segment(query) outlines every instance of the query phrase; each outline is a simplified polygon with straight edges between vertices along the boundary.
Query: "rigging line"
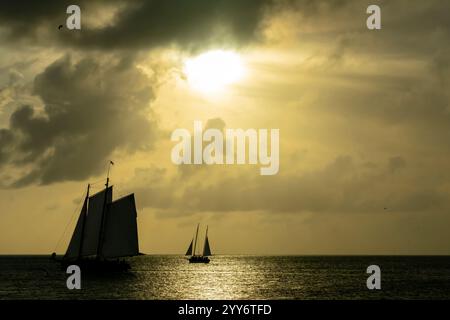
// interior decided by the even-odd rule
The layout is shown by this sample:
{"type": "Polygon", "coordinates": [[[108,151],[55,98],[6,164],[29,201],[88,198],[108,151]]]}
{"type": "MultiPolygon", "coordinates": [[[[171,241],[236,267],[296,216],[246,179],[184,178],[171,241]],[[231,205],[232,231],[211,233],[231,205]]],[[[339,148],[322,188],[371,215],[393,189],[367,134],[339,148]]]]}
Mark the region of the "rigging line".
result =
{"type": "Polygon", "coordinates": [[[56,252],[62,240],[66,233],[69,226],[72,222],[76,213],[79,211],[80,206],[82,202],[84,202],[83,196],[85,192],[84,191],[79,201],[75,210],[72,214],[70,219],[66,225],[66,226],[56,245],[54,249],[54,252],[56,252]]]}
{"type": "Polygon", "coordinates": [[[105,188],[105,184],[102,182],[101,184],[99,183],[92,185],[94,184],[90,184],[92,190],[93,189],[103,189],[105,188]]]}
{"type": "Polygon", "coordinates": [[[91,191],[92,189],[99,190],[104,189],[104,186],[92,186],[91,184],[91,191]]]}
{"type": "Polygon", "coordinates": [[[104,185],[105,179],[101,179],[99,180],[95,180],[97,181],[90,182],[90,185],[93,185],[103,183],[104,185]]]}

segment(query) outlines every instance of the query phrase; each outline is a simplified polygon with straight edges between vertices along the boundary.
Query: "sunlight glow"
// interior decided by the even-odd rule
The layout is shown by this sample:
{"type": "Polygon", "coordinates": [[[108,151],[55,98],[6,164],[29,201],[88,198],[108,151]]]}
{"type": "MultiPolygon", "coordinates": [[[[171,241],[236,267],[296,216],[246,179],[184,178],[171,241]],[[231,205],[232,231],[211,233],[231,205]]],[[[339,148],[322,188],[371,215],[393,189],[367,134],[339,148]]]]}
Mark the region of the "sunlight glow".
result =
{"type": "Polygon", "coordinates": [[[191,87],[199,91],[207,93],[216,92],[223,89],[228,85],[236,82],[241,79],[244,73],[244,67],[241,58],[237,53],[231,51],[216,50],[212,51],[209,51],[185,62],[184,71],[187,77],[188,82],[191,87]]]}

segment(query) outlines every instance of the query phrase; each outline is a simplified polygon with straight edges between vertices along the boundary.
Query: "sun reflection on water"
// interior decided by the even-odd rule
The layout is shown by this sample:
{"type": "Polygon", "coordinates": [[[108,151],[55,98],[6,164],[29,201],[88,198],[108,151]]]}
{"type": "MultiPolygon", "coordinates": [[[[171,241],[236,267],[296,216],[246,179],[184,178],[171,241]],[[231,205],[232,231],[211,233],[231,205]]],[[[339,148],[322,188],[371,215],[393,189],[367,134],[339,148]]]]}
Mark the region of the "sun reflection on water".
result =
{"type": "Polygon", "coordinates": [[[67,290],[66,285],[67,275],[56,262],[51,260],[46,256],[37,257],[29,256],[0,257],[0,278],[1,298],[20,299],[157,299],[225,299],[369,299],[392,298],[450,298],[450,281],[436,281],[436,279],[450,279],[450,257],[373,257],[367,256],[343,257],[323,256],[213,256],[209,264],[189,264],[187,260],[180,256],[150,256],[131,257],[132,271],[125,273],[91,275],[82,271],[82,290],[67,290]],[[376,262],[383,266],[384,288],[376,293],[366,289],[366,267],[376,262]],[[414,270],[423,270],[419,274],[414,270]]]}

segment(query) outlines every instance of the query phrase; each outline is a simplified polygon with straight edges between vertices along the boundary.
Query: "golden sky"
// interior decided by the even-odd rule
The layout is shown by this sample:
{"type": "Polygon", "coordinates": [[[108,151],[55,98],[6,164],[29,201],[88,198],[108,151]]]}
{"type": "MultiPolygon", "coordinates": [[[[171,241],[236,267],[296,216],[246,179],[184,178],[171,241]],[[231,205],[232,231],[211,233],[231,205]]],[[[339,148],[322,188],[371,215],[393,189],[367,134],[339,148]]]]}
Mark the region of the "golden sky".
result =
{"type": "MultiPolygon", "coordinates": [[[[59,30],[57,25],[65,25],[67,1],[1,3],[0,14],[0,254],[48,253],[65,251],[87,184],[104,179],[109,158],[115,162],[111,174],[115,197],[131,192],[136,193],[140,247],[143,253],[185,253],[197,222],[208,225],[213,254],[450,254],[450,62],[450,3],[446,1],[365,1],[249,0],[147,1],[80,1],[82,30],[59,30]],[[171,132],[180,127],[192,131],[195,119],[213,128],[280,128],[280,172],[274,176],[259,176],[259,165],[210,166],[175,166],[171,161],[171,132]],[[228,54],[238,61],[242,72],[211,90],[210,85],[229,71],[220,59],[212,60],[211,67],[190,71],[186,66],[211,51],[228,54]],[[382,30],[370,31],[366,26],[368,4],[379,4],[382,14],[382,30]],[[193,86],[193,74],[207,70],[206,82],[193,86]]],[[[101,182],[94,185],[94,190],[100,190],[101,182]]]]}

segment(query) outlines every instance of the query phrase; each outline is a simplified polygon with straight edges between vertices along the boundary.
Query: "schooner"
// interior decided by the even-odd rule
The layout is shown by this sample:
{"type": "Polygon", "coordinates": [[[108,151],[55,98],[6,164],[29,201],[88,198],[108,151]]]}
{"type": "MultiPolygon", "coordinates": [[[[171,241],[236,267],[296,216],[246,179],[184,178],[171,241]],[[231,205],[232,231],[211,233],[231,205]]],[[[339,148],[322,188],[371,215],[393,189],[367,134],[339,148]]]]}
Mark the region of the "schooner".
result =
{"type": "Polygon", "coordinates": [[[113,201],[113,187],[109,185],[109,177],[107,177],[105,189],[93,195],[89,194],[90,185],[88,185],[86,195],[84,201],[77,223],[66,252],[62,260],[65,265],[73,264],[90,269],[97,269],[101,271],[112,270],[127,270],[131,267],[124,261],[120,261],[119,258],[135,256],[139,255],[138,235],[137,226],[137,215],[134,194],[130,194],[113,201]]]}
{"type": "Polygon", "coordinates": [[[207,226],[205,235],[205,239],[203,248],[203,252],[201,255],[197,255],[196,252],[197,243],[198,237],[199,225],[198,223],[195,235],[191,241],[191,242],[185,255],[190,256],[189,258],[189,262],[192,263],[209,263],[210,261],[211,260],[207,257],[212,255],[211,252],[208,237],[208,226],[207,226]]]}

